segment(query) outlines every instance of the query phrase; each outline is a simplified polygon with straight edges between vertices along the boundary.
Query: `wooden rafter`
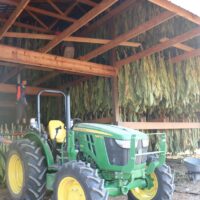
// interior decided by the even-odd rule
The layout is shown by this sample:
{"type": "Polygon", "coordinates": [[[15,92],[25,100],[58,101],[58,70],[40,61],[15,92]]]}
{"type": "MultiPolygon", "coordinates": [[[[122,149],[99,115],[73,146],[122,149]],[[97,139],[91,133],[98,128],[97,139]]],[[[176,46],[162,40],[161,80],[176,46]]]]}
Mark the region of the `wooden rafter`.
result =
{"type": "MultiPolygon", "coordinates": [[[[15,94],[16,94],[16,87],[17,89],[16,85],[10,84],[8,84],[0,83],[0,93],[15,94]]],[[[48,88],[33,87],[27,86],[26,89],[26,94],[29,95],[37,95],[40,91],[46,89],[50,89],[48,88]]],[[[46,93],[43,95],[48,96],[57,96],[59,95],[52,94],[48,94],[46,93]]]]}
{"type": "Polygon", "coordinates": [[[116,0],[104,0],[94,8],[87,13],[81,18],[78,20],[68,28],[63,31],[62,33],[57,36],[44,47],[40,49],[40,52],[46,53],[48,52],[57,45],[65,39],[65,38],[70,36],[71,35],[83,26],[93,19],[98,15],[104,11],[118,1],[116,0]]]}
{"type": "Polygon", "coordinates": [[[117,46],[121,43],[125,41],[127,41],[141,34],[166,21],[170,19],[175,16],[175,14],[171,12],[167,11],[163,13],[162,13],[155,17],[154,17],[148,21],[143,24],[139,25],[139,26],[134,28],[128,32],[121,35],[117,37],[108,43],[96,49],[81,57],[79,58],[82,60],[90,60],[95,57],[106,52],[107,51],[117,46]]]}
{"type": "Polygon", "coordinates": [[[92,7],[94,7],[98,4],[90,0],[79,0],[77,1],[88,5],[92,7]]]}
{"type": "Polygon", "coordinates": [[[16,102],[15,101],[11,101],[5,100],[7,101],[0,100],[0,107],[6,108],[11,107],[16,107],[16,102]]]}
{"type": "MultiPolygon", "coordinates": [[[[42,9],[30,6],[27,6],[25,10],[26,10],[37,13],[43,15],[49,16],[55,18],[69,22],[75,22],[76,20],[76,19],[69,17],[64,16],[56,13],[52,12],[42,9]]],[[[11,0],[0,0],[0,4],[1,3],[17,6],[18,4],[18,2],[11,0]]]]}
{"type": "Polygon", "coordinates": [[[187,52],[184,53],[178,56],[174,57],[170,59],[170,62],[175,63],[177,63],[187,59],[192,58],[198,56],[200,56],[200,49],[195,49],[195,50],[187,52]]]}
{"type": "Polygon", "coordinates": [[[66,72],[72,72],[82,74],[87,74],[99,76],[111,76],[115,75],[115,69],[113,69],[113,67],[105,65],[81,61],[75,59],[71,59],[57,56],[46,54],[14,47],[7,46],[3,45],[0,45],[0,60],[2,61],[27,65],[38,67],[43,67],[43,68],[60,70],[66,72]]]}
{"type": "Polygon", "coordinates": [[[148,0],[151,2],[161,7],[171,11],[172,12],[176,13],[176,14],[185,18],[199,25],[200,25],[200,17],[199,17],[196,15],[188,11],[183,8],[182,8],[167,0],[148,0]]]}
{"type": "Polygon", "coordinates": [[[160,43],[141,52],[135,54],[119,61],[117,63],[118,68],[122,67],[124,65],[134,61],[153,54],[154,53],[159,52],[168,48],[174,45],[174,44],[181,43],[188,40],[200,35],[200,27],[198,27],[194,29],[182,34],[162,43],[160,43]]]}
{"type": "Polygon", "coordinates": [[[122,4],[111,10],[106,14],[96,21],[88,26],[85,30],[84,30],[78,35],[85,36],[86,36],[92,33],[103,26],[104,24],[109,22],[113,17],[117,16],[124,11],[134,4],[135,4],[136,0],[127,0],[122,3],[122,4]]]}
{"type": "MultiPolygon", "coordinates": [[[[67,14],[71,14],[70,13],[78,3],[78,1],[76,1],[73,3],[68,7],[67,8],[64,13],[66,17],[67,16],[69,15],[67,14]]],[[[49,27],[49,31],[50,30],[60,21],[57,19],[56,20],[55,19],[49,27]]]]}
{"type": "Polygon", "coordinates": [[[21,0],[19,4],[18,4],[16,9],[15,10],[9,18],[5,23],[3,26],[0,31],[0,39],[2,39],[4,35],[9,29],[13,24],[21,13],[22,13],[24,9],[28,4],[31,1],[29,0],[21,0]]]}
{"type": "Polygon", "coordinates": [[[65,15],[58,7],[52,0],[47,0],[47,1],[52,7],[52,9],[53,7],[55,11],[56,11],[61,15],[65,16],[65,15]]]}
{"type": "MultiPolygon", "coordinates": [[[[8,32],[5,35],[5,37],[16,38],[33,39],[50,40],[51,40],[57,35],[42,34],[26,33],[8,32]]],[[[64,39],[63,41],[83,43],[98,44],[106,44],[112,40],[104,39],[93,38],[81,37],[72,37],[72,36],[64,39]]],[[[142,44],[135,42],[123,42],[118,45],[123,46],[134,47],[138,47],[142,44]]]]}
{"type": "MultiPolygon", "coordinates": [[[[37,27],[32,25],[26,24],[20,22],[16,22],[12,25],[14,26],[24,28],[31,30],[36,31],[43,33],[47,32],[48,30],[45,29],[41,27],[37,27]]],[[[0,22],[5,22],[6,20],[7,19],[0,18],[0,22]]]]}
{"type": "MultiPolygon", "coordinates": [[[[176,43],[178,44],[174,44],[173,47],[186,51],[192,51],[195,49],[187,45],[180,43],[176,43]]],[[[159,41],[161,42],[164,42],[169,40],[169,38],[165,38],[167,37],[163,38],[159,41]]]]}
{"type": "Polygon", "coordinates": [[[48,26],[41,20],[40,21],[39,16],[38,18],[35,14],[28,10],[27,13],[39,23],[44,29],[48,30],[48,26]]]}

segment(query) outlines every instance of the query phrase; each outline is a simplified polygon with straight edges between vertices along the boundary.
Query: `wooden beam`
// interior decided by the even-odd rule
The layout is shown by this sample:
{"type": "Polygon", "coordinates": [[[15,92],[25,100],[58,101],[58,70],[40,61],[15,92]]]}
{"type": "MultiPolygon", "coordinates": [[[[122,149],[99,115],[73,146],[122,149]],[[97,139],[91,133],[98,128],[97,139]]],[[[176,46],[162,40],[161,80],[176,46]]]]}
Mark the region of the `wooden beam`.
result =
{"type": "MultiPolygon", "coordinates": [[[[66,17],[67,16],[69,15],[67,14],[71,14],[70,13],[78,3],[78,1],[73,2],[69,7],[68,6],[64,13],[66,17]]],[[[60,21],[57,19],[56,20],[55,19],[49,27],[49,31],[50,30],[60,21]]]]}
{"type": "Polygon", "coordinates": [[[78,2],[89,5],[89,6],[94,7],[98,4],[97,3],[89,0],[78,0],[78,2]]]}
{"type": "Polygon", "coordinates": [[[48,26],[34,14],[30,11],[27,11],[28,14],[38,22],[41,26],[47,30],[48,30],[48,26]]]}
{"type": "Polygon", "coordinates": [[[188,40],[200,35],[200,27],[198,27],[194,29],[182,34],[171,39],[165,42],[161,43],[158,44],[143,51],[135,54],[119,61],[117,63],[118,68],[122,67],[124,65],[134,61],[138,60],[142,58],[153,54],[157,52],[159,52],[168,48],[174,45],[174,44],[181,43],[188,40]]]}
{"type": "Polygon", "coordinates": [[[176,13],[176,14],[185,18],[199,25],[200,25],[200,17],[199,17],[196,15],[188,11],[183,8],[182,8],[167,0],[148,0],[151,2],[155,4],[172,12],[176,13]]]}
{"type": "Polygon", "coordinates": [[[17,68],[25,68],[35,70],[45,71],[49,72],[53,70],[52,69],[44,68],[38,68],[37,66],[33,66],[29,65],[30,66],[16,63],[6,62],[4,62],[0,61],[0,66],[6,67],[17,68]]]}
{"type": "MultiPolygon", "coordinates": [[[[195,49],[187,45],[185,45],[181,43],[176,43],[178,44],[174,44],[173,47],[186,51],[191,51],[195,50],[195,49]]],[[[163,38],[159,41],[163,43],[164,42],[168,41],[170,39],[166,37],[164,38],[163,38]]]]}
{"type": "Polygon", "coordinates": [[[103,25],[108,23],[109,22],[113,19],[113,17],[117,16],[124,11],[132,6],[136,1],[137,0],[127,0],[125,1],[115,8],[111,9],[113,10],[108,11],[106,15],[103,16],[99,19],[88,26],[85,30],[81,31],[82,32],[78,34],[81,36],[86,36],[92,33],[98,29],[100,29],[103,25]]]}
{"type": "MultiPolygon", "coordinates": [[[[17,89],[16,85],[10,84],[8,84],[0,83],[0,93],[15,94],[16,94],[16,89],[17,89]]],[[[27,86],[26,89],[26,94],[29,95],[36,95],[42,90],[46,89],[48,88],[43,88],[35,87],[27,86]]],[[[59,96],[56,94],[51,94],[45,93],[44,96],[59,96]]]]}
{"type": "MultiPolygon", "coordinates": [[[[44,33],[45,32],[49,31],[41,27],[37,27],[32,25],[26,24],[20,22],[16,22],[12,25],[14,26],[24,28],[35,31],[44,33]]],[[[0,18],[0,22],[5,22],[6,20],[7,19],[0,18]]]]}
{"type": "Polygon", "coordinates": [[[18,4],[16,9],[15,10],[9,18],[5,23],[1,29],[0,32],[0,40],[2,39],[4,35],[9,29],[13,24],[21,13],[22,13],[24,9],[28,4],[31,1],[29,0],[21,0],[19,4],[18,4]]]}
{"type": "Polygon", "coordinates": [[[0,45],[0,60],[2,61],[16,63],[34,66],[40,68],[40,67],[50,69],[54,69],[63,71],[68,72],[72,72],[82,74],[87,74],[99,76],[111,76],[115,75],[115,69],[113,69],[113,67],[105,65],[81,61],[74,59],[72,59],[46,54],[14,47],[7,46],[3,45],[0,45]]]}
{"type": "Polygon", "coordinates": [[[52,72],[51,72],[45,76],[38,79],[31,84],[34,86],[38,86],[52,78],[53,78],[58,75],[60,74],[60,72],[56,72],[54,71],[52,72]]]}
{"type": "MultiPolygon", "coordinates": [[[[63,16],[59,14],[52,12],[42,9],[30,6],[27,6],[25,10],[28,10],[39,14],[44,15],[55,18],[69,22],[75,22],[76,20],[76,19],[69,17],[63,16]]],[[[4,3],[5,4],[17,6],[18,4],[18,2],[17,1],[9,0],[0,0],[0,3],[4,3]]]]}
{"type": "Polygon", "coordinates": [[[169,61],[174,64],[175,63],[177,63],[185,60],[191,58],[198,56],[200,56],[200,49],[195,49],[195,50],[187,52],[185,52],[185,53],[175,57],[171,58],[169,61]]]}
{"type": "Polygon", "coordinates": [[[71,35],[83,26],[93,19],[101,13],[111,6],[118,1],[116,0],[104,0],[94,8],[87,13],[81,18],[78,20],[68,28],[63,31],[62,33],[57,36],[44,47],[40,49],[40,52],[46,53],[48,52],[57,45],[65,39],[65,38],[70,36],[71,35]]]}
{"type": "Polygon", "coordinates": [[[12,70],[5,74],[2,74],[0,77],[0,83],[5,83],[12,78],[18,74],[22,69],[23,68],[16,68],[12,70]]]}
{"type": "Polygon", "coordinates": [[[3,108],[12,107],[16,107],[16,102],[15,101],[11,101],[7,100],[6,101],[0,100],[0,107],[5,107],[3,108]]]}
{"type": "Polygon", "coordinates": [[[65,15],[58,7],[52,0],[47,0],[47,1],[52,7],[52,9],[53,7],[55,11],[56,11],[61,15],[65,16],[65,15]]]}
{"type": "Polygon", "coordinates": [[[199,129],[200,127],[200,123],[196,123],[178,122],[121,122],[117,123],[121,126],[122,126],[133,129],[144,130],[166,130],[183,129],[199,129]]]}
{"type": "MultiPolygon", "coordinates": [[[[9,32],[8,31],[5,35],[5,37],[12,38],[16,38],[33,39],[50,40],[52,40],[56,35],[43,34],[27,33],[9,32]]],[[[83,43],[98,44],[106,44],[110,42],[112,40],[104,39],[93,38],[85,37],[77,37],[69,36],[71,37],[66,37],[63,41],[83,43]]],[[[135,42],[123,42],[119,44],[121,46],[134,47],[138,47],[142,44],[135,42]]]]}
{"type": "Polygon", "coordinates": [[[154,17],[148,21],[143,24],[139,25],[139,26],[132,29],[128,32],[121,35],[117,37],[108,43],[100,47],[99,47],[85,55],[79,58],[82,60],[90,60],[95,57],[106,52],[107,51],[117,46],[121,43],[125,41],[127,41],[141,34],[166,21],[170,19],[175,16],[175,14],[171,12],[167,11],[163,13],[162,13],[155,17],[154,17]]]}

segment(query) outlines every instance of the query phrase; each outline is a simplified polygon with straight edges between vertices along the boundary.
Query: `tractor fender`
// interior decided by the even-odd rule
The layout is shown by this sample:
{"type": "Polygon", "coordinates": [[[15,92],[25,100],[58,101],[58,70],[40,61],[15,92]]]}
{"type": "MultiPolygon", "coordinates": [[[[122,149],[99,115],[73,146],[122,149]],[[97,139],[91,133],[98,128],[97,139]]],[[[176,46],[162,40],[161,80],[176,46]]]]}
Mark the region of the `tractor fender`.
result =
{"type": "Polygon", "coordinates": [[[35,133],[29,133],[25,135],[24,138],[26,139],[30,139],[28,140],[36,142],[40,147],[41,147],[43,152],[46,159],[47,165],[48,167],[54,164],[54,160],[52,152],[48,143],[46,139],[40,136],[39,134],[35,133]]]}

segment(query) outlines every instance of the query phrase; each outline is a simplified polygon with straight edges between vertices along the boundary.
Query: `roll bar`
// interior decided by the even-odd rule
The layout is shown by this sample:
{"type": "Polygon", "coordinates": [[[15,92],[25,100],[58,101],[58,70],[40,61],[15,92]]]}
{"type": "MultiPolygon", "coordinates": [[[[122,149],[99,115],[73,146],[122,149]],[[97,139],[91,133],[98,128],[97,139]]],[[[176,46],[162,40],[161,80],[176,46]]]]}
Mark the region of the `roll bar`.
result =
{"type": "Polygon", "coordinates": [[[37,117],[38,129],[40,133],[41,131],[41,114],[40,109],[41,111],[41,106],[40,99],[41,101],[41,96],[43,93],[60,94],[64,96],[64,103],[65,107],[64,105],[65,111],[64,109],[65,117],[65,125],[68,132],[71,127],[71,120],[70,103],[70,97],[69,93],[65,94],[64,92],[57,90],[42,90],[38,93],[37,98],[37,117]]]}

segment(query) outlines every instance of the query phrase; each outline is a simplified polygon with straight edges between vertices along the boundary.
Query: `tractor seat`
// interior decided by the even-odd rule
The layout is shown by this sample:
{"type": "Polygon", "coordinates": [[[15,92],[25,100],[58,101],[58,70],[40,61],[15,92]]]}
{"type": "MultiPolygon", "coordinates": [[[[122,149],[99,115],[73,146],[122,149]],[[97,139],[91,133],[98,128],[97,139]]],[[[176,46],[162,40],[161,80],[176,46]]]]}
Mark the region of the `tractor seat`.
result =
{"type": "Polygon", "coordinates": [[[67,133],[66,132],[65,126],[63,122],[58,120],[51,120],[48,125],[48,129],[50,138],[51,140],[55,140],[57,143],[61,143],[65,142],[67,133]]]}

